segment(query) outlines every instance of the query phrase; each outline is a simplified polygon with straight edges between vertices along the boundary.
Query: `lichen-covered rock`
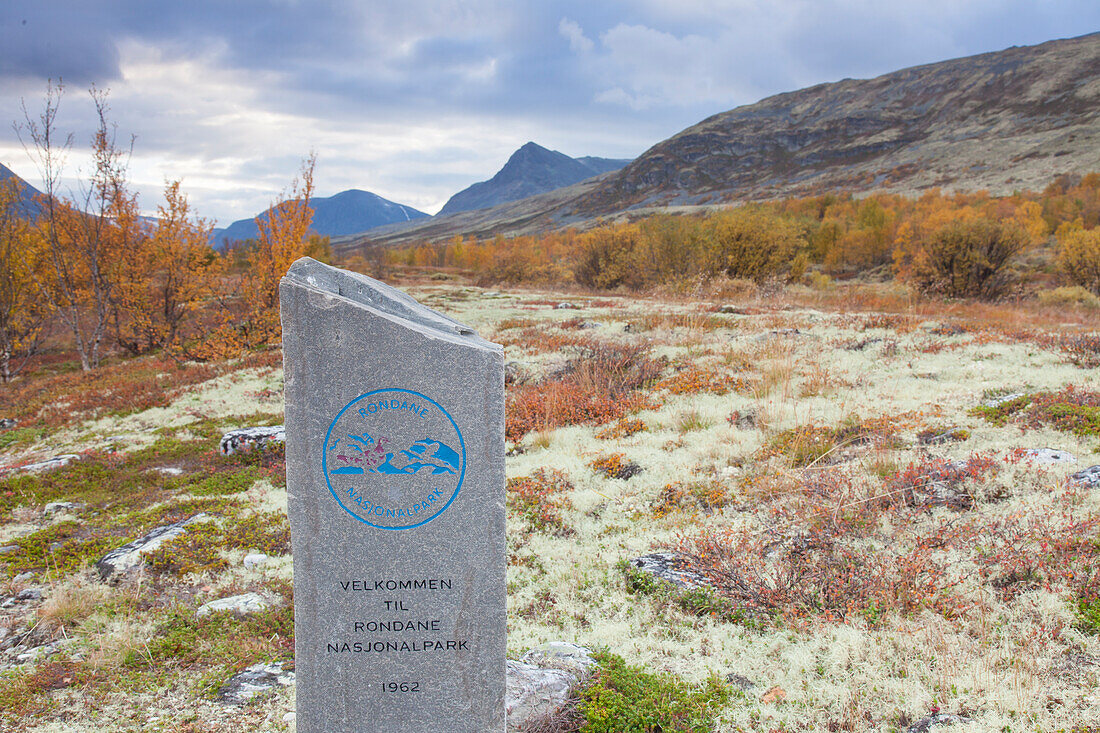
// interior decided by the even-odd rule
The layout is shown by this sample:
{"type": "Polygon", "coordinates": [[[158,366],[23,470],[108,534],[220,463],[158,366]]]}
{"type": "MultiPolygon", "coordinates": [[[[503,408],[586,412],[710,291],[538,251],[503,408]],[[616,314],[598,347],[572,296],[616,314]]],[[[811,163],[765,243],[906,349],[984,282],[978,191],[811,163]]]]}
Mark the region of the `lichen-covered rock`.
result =
{"type": "Polygon", "coordinates": [[[1077,472],[1071,475],[1070,480],[1075,483],[1091,488],[1100,488],[1100,465],[1094,465],[1077,472]]]}
{"type": "Polygon", "coordinates": [[[556,714],[569,698],[573,689],[587,678],[596,664],[589,649],[571,643],[556,641],[549,642],[527,652],[520,661],[508,660],[507,665],[506,694],[506,712],[509,731],[519,731],[531,721],[556,714]]]}
{"type": "Polygon", "coordinates": [[[1076,456],[1066,451],[1047,448],[1038,448],[1036,449],[1026,449],[1021,452],[1021,456],[1025,459],[1040,464],[1068,464],[1077,462],[1076,456]]]}
{"type": "Polygon", "coordinates": [[[217,693],[217,702],[228,705],[243,705],[256,695],[279,686],[284,686],[294,683],[295,673],[291,671],[285,671],[281,664],[260,664],[253,665],[232,677],[224,683],[217,693]]]}
{"type": "Polygon", "coordinates": [[[174,524],[157,527],[142,537],[107,553],[95,563],[102,581],[116,582],[124,575],[142,565],[144,555],[160,547],[163,543],[175,538],[185,532],[188,525],[208,519],[205,514],[199,514],[174,524]]]}
{"type": "Polygon", "coordinates": [[[918,434],[918,441],[920,445],[938,445],[953,442],[960,442],[969,438],[969,432],[962,428],[956,427],[952,427],[945,430],[931,430],[918,434]]]}
{"type": "Polygon", "coordinates": [[[544,668],[559,669],[573,674],[579,682],[587,678],[591,670],[597,663],[589,649],[572,643],[557,641],[549,642],[529,651],[522,657],[521,661],[528,664],[544,668]]]}
{"type": "Polygon", "coordinates": [[[226,456],[250,452],[254,450],[262,450],[275,445],[285,443],[285,430],[283,425],[276,426],[243,428],[231,431],[223,435],[220,442],[220,452],[226,456]]]}
{"type": "Polygon", "coordinates": [[[75,502],[59,501],[57,502],[51,502],[46,504],[43,510],[43,514],[47,516],[55,514],[69,512],[78,509],[81,505],[75,502]]]}
{"type": "Polygon", "coordinates": [[[538,717],[551,715],[563,705],[569,697],[571,689],[577,684],[577,678],[565,670],[544,668],[523,662],[508,660],[506,672],[506,693],[505,708],[509,731],[519,731],[530,721],[538,717]]]}
{"type": "Polygon", "coordinates": [[[210,601],[204,604],[197,610],[197,617],[203,617],[218,612],[229,612],[238,616],[242,616],[262,611],[270,607],[271,603],[258,593],[251,592],[210,601]]]}
{"type": "Polygon", "coordinates": [[[709,585],[706,578],[686,568],[686,560],[676,554],[667,552],[657,552],[638,557],[629,561],[632,566],[637,569],[686,589],[705,587],[709,585]]]}

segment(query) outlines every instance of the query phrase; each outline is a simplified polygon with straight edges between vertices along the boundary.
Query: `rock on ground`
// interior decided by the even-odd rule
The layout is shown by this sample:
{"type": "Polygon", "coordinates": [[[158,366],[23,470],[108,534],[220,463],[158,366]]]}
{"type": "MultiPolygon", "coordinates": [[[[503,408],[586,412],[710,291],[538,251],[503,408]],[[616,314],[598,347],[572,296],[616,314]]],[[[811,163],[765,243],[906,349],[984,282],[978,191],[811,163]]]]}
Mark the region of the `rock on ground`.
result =
{"type": "Polygon", "coordinates": [[[1070,480],[1075,483],[1083,485],[1089,488],[1100,488],[1100,465],[1094,465],[1072,474],[1070,480]]]}
{"type": "Polygon", "coordinates": [[[982,402],[981,406],[995,409],[1005,404],[1026,396],[1025,392],[1010,392],[1010,393],[994,396],[982,402]]]}
{"type": "Polygon", "coordinates": [[[11,466],[0,468],[0,475],[4,475],[10,473],[39,473],[58,469],[80,459],[80,456],[75,454],[63,454],[43,461],[17,466],[11,466]]]}
{"type": "Polygon", "coordinates": [[[969,723],[971,719],[961,715],[938,713],[934,713],[923,718],[908,728],[906,733],[928,733],[932,727],[937,727],[951,725],[958,723],[969,723]]]}
{"type": "Polygon", "coordinates": [[[565,704],[574,688],[588,677],[591,669],[596,663],[588,649],[564,642],[551,642],[529,652],[519,661],[508,660],[507,664],[506,709],[509,731],[518,731],[535,719],[553,715],[565,704]]]}
{"type": "Polygon", "coordinates": [[[260,664],[253,665],[232,677],[224,683],[217,693],[217,702],[228,705],[242,705],[247,703],[251,698],[260,693],[278,686],[284,686],[294,683],[295,673],[291,671],[284,671],[282,664],[260,664]]]}
{"type": "Polygon", "coordinates": [[[630,560],[630,564],[635,568],[686,589],[704,587],[710,585],[703,576],[685,569],[685,560],[674,553],[662,552],[648,554],[630,560]]]}
{"type": "Polygon", "coordinates": [[[1021,456],[1033,462],[1041,464],[1059,464],[1076,463],[1077,460],[1075,456],[1066,451],[1047,448],[1038,448],[1034,449],[1026,449],[1022,451],[1021,456]]]}
{"type": "Polygon", "coordinates": [[[251,592],[210,601],[204,604],[197,610],[197,617],[203,617],[218,612],[227,611],[239,616],[260,612],[270,607],[271,603],[258,593],[251,592]]]}
{"type": "Polygon", "coordinates": [[[223,435],[220,442],[220,450],[222,454],[227,456],[264,449],[273,445],[285,443],[285,430],[283,425],[277,426],[244,428],[231,431],[223,435]]]}
{"type": "Polygon", "coordinates": [[[156,549],[169,540],[176,538],[185,531],[187,526],[207,519],[206,514],[199,514],[171,525],[157,527],[141,538],[109,552],[96,562],[96,567],[99,572],[101,580],[115,582],[123,575],[141,566],[143,562],[143,555],[156,549]]]}
{"type": "Polygon", "coordinates": [[[60,501],[56,502],[51,502],[46,504],[43,510],[43,514],[47,516],[57,513],[63,513],[77,509],[81,506],[77,503],[65,501],[60,501]]]}

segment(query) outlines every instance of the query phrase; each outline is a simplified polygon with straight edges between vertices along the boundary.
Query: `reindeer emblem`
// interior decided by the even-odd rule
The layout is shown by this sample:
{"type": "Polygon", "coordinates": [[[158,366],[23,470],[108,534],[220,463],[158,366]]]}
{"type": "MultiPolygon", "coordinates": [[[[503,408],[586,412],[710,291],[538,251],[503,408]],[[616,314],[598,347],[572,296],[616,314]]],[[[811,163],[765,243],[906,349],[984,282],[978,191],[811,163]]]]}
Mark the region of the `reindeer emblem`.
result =
{"type": "MultiPolygon", "coordinates": [[[[344,447],[349,450],[350,454],[343,452],[336,455],[337,459],[346,463],[360,465],[366,469],[373,469],[384,463],[387,459],[387,453],[385,449],[391,442],[388,437],[380,436],[376,439],[365,433],[361,435],[347,435],[348,441],[344,447]]],[[[337,439],[333,447],[340,443],[341,439],[337,439]]]]}

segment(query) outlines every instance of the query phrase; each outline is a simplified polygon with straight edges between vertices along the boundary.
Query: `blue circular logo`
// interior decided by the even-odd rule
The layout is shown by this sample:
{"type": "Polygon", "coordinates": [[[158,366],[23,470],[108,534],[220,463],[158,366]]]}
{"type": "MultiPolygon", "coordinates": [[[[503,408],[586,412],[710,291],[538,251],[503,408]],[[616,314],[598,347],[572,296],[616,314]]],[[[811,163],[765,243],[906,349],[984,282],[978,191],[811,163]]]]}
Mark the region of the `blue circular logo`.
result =
{"type": "Polygon", "coordinates": [[[328,488],[341,507],[351,516],[372,527],[389,530],[411,529],[427,523],[447,509],[458,494],[465,475],[466,451],[459,427],[444,408],[426,395],[406,389],[390,388],[368,392],[351,401],[340,410],[329,427],[322,450],[322,464],[328,488]]]}

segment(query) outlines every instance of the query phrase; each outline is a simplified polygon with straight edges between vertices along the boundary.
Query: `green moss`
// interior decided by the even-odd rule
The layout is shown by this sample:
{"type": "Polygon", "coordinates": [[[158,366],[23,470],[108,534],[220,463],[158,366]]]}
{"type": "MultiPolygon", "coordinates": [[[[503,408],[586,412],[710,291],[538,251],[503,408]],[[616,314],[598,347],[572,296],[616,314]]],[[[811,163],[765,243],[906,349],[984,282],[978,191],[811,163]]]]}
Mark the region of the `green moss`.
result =
{"type": "Polygon", "coordinates": [[[177,537],[165,542],[155,550],[145,555],[145,563],[155,572],[183,575],[194,573],[221,570],[229,565],[217,550],[220,544],[221,531],[213,521],[191,524],[177,537]]]}
{"type": "Polygon", "coordinates": [[[110,550],[122,545],[126,541],[113,537],[90,535],[82,525],[73,521],[64,521],[11,541],[19,550],[0,557],[0,566],[9,577],[30,570],[49,570],[56,573],[63,574],[93,562],[110,550]]]}
{"type": "Polygon", "coordinates": [[[1034,395],[1023,395],[1023,396],[1004,402],[994,407],[982,405],[973,408],[969,411],[972,416],[979,417],[997,426],[1004,426],[1010,418],[1027,408],[1034,399],[1034,395]]]}
{"type": "Polygon", "coordinates": [[[286,515],[280,512],[251,514],[231,521],[225,529],[223,541],[226,547],[231,549],[254,550],[270,555],[286,555],[290,550],[290,528],[286,515]]]}
{"type": "Polygon", "coordinates": [[[4,450],[14,445],[33,445],[40,442],[49,436],[51,431],[49,428],[37,426],[32,427],[14,428],[0,433],[0,450],[4,450]]]}
{"type": "Polygon", "coordinates": [[[1082,437],[1100,437],[1100,406],[1082,405],[1067,403],[1055,403],[1044,406],[1045,419],[1055,428],[1082,437]]]}
{"type": "Polygon", "coordinates": [[[628,665],[620,656],[599,652],[596,657],[599,664],[590,685],[581,692],[581,711],[585,720],[579,731],[583,733],[709,733],[714,730],[718,715],[732,695],[715,675],[701,686],[691,686],[675,675],[650,673],[639,667],[628,665]]]}
{"type": "MultiPolygon", "coordinates": [[[[292,659],[294,636],[292,599],[285,597],[283,605],[240,618],[228,613],[217,613],[198,618],[192,608],[177,606],[164,612],[162,621],[144,648],[131,652],[123,662],[129,668],[152,672],[158,669],[185,667],[211,667],[215,675],[220,675],[223,669],[237,672],[252,664],[292,659]]],[[[277,591],[285,591],[283,587],[272,587],[277,591]]]]}
{"type": "Polygon", "coordinates": [[[246,491],[263,477],[257,466],[247,466],[241,469],[214,474],[186,486],[185,490],[189,493],[199,496],[230,495],[246,491]]]}
{"type": "Polygon", "coordinates": [[[1075,625],[1079,630],[1088,635],[1095,635],[1100,634],[1100,596],[1084,597],[1078,599],[1075,605],[1074,610],[1077,621],[1075,625]]]}

